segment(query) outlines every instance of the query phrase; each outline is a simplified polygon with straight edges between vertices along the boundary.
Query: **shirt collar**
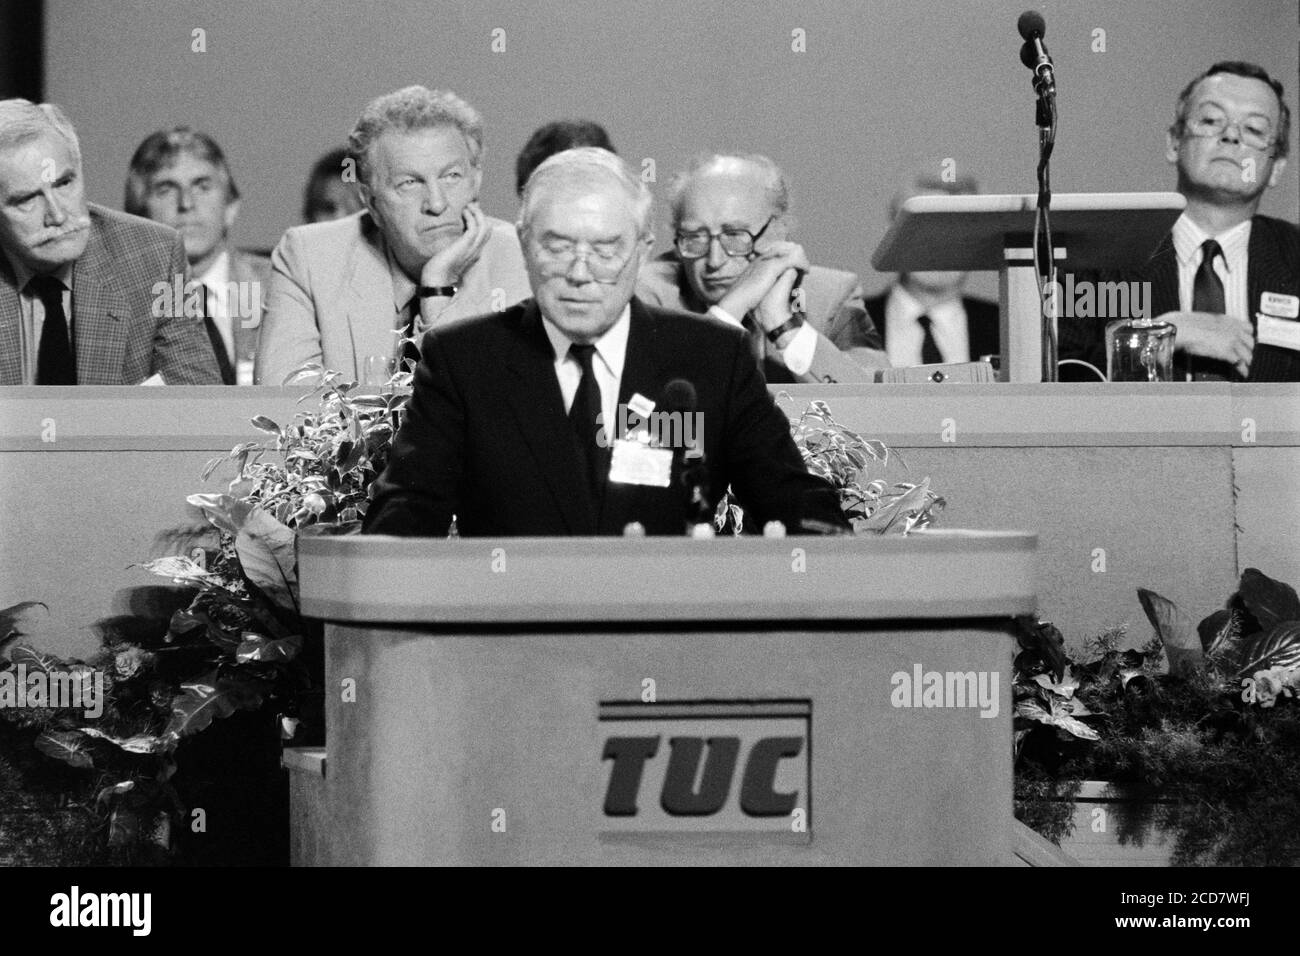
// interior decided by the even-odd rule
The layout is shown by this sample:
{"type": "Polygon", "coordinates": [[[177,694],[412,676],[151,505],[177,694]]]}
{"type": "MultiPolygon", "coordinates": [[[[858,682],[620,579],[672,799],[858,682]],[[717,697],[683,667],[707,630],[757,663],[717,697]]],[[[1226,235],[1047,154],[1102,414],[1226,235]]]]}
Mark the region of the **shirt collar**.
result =
{"type": "MultiPolygon", "coordinates": [[[[37,274],[9,254],[8,250],[4,250],[4,255],[14,273],[17,290],[25,293],[27,285],[37,274]]],[[[68,289],[72,289],[72,278],[75,261],[64,264],[48,274],[57,279],[68,289]]]]}
{"type": "Polygon", "coordinates": [[[938,324],[950,319],[965,318],[965,310],[959,297],[936,303],[927,309],[909,292],[901,282],[896,282],[892,286],[886,306],[887,314],[893,313],[903,321],[910,322],[925,314],[930,316],[932,323],[938,324]]]}
{"type": "MultiPolygon", "coordinates": [[[[630,302],[624,308],[616,322],[599,338],[593,343],[596,347],[596,351],[615,378],[621,379],[623,371],[630,328],[630,302]]],[[[543,316],[543,325],[558,363],[566,359],[572,340],[556,327],[550,320],[543,316]]]]}
{"type": "Polygon", "coordinates": [[[1183,213],[1175,223],[1172,232],[1173,242],[1178,259],[1185,266],[1193,262],[1203,244],[1207,239],[1214,238],[1222,248],[1225,265],[1229,266],[1247,251],[1253,221],[1249,219],[1216,236],[1211,236],[1183,213]]]}
{"type": "Polygon", "coordinates": [[[386,240],[382,240],[393,286],[393,299],[395,311],[400,312],[405,310],[417,293],[417,285],[409,277],[397,262],[389,245],[386,240]]]}
{"type": "Polygon", "coordinates": [[[230,270],[230,258],[228,250],[223,249],[217,258],[203,275],[198,277],[198,281],[203,285],[214,290],[225,290],[228,285],[230,270]]]}

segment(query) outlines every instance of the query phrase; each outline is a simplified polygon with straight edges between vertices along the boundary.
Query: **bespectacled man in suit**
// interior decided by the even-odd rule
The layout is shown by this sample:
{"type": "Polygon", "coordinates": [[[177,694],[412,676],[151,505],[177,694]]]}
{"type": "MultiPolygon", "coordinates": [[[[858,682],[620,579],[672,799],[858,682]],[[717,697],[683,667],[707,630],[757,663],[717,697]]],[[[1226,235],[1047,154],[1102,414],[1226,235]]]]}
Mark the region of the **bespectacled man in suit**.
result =
{"type": "Polygon", "coordinates": [[[132,157],[127,178],[124,210],[172,227],[182,235],[190,271],[202,294],[204,326],[225,385],[253,385],[253,359],[270,271],[269,257],[235,248],[228,235],[240,212],[240,194],[221,146],[207,134],[182,126],[156,132],[143,140],[132,157]]]}
{"type": "Polygon", "coordinates": [[[86,202],[79,145],[72,123],[57,106],[13,99],[0,102],[0,297],[0,385],[133,385],[148,381],[170,384],[219,384],[221,380],[202,324],[159,299],[158,291],[184,284],[187,273],[182,239],[172,229],[86,202]]]}
{"type": "Polygon", "coordinates": [[[714,319],[647,306],[633,296],[638,270],[654,242],[649,226],[651,199],[646,185],[617,157],[601,148],[577,148],[556,154],[536,169],[525,190],[518,226],[534,298],[506,310],[435,328],[425,334],[406,419],[395,438],[388,467],[375,483],[364,527],[373,534],[444,536],[454,514],[461,536],[618,534],[633,521],[650,534],[683,534],[686,508],[679,487],[661,485],[646,474],[668,449],[616,448],[605,426],[621,420],[619,409],[652,401],[668,408],[669,385],[679,378],[693,385],[709,484],[716,494],[731,485],[745,510],[759,524],[780,519],[792,533],[807,528],[847,528],[833,488],[807,472],[790,434],[789,421],[773,403],[741,329],[714,319]],[[644,457],[647,469],[621,468],[617,460],[621,453],[644,457]]]}
{"type": "MultiPolygon", "coordinates": [[[[1149,260],[1139,268],[1102,279],[1151,282],[1152,314],[1176,326],[1177,369],[1187,380],[1272,382],[1300,380],[1300,230],[1292,223],[1256,214],[1266,189],[1278,184],[1286,167],[1290,133],[1290,109],[1283,97],[1283,85],[1256,64],[1221,61],[1193,80],[1181,93],[1167,139],[1166,159],[1177,168],[1178,189],[1186,198],[1188,206],[1149,260]]],[[[1061,356],[1082,358],[1105,370],[1104,321],[1094,322],[1061,320],[1061,356]]]]}
{"type": "Polygon", "coordinates": [[[789,191],[781,169],[768,157],[712,154],[698,157],[673,180],[671,203],[674,249],[647,264],[640,277],[637,295],[649,304],[709,315],[747,330],[751,348],[769,383],[873,382],[875,369],[889,367],[880,338],[864,308],[861,284],[854,273],[811,265],[802,246],[790,238],[789,191]]]}

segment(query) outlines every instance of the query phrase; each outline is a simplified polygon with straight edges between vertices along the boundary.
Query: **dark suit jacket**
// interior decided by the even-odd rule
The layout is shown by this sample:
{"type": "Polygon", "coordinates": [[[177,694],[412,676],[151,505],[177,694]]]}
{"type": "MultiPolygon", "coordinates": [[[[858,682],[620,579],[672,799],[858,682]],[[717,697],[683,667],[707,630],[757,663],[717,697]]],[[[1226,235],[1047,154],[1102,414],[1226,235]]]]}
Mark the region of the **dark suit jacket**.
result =
{"type": "MultiPolygon", "coordinates": [[[[1300,296],[1300,230],[1296,225],[1269,217],[1257,216],[1253,218],[1248,248],[1247,298],[1250,321],[1254,327],[1263,292],[1300,296]]],[[[1170,232],[1163,239],[1149,260],[1139,268],[1105,273],[1097,276],[1098,281],[1150,281],[1152,317],[1180,310],[1177,256],[1170,232]]],[[[1106,372],[1104,328],[1112,317],[1095,320],[1062,319],[1059,328],[1059,349],[1061,358],[1082,358],[1106,372]]],[[[1248,382],[1300,382],[1300,353],[1274,346],[1256,344],[1248,382]]],[[[1214,366],[1230,381],[1242,381],[1227,363],[1204,363],[1214,366]]]]}
{"type": "MultiPolygon", "coordinates": [[[[159,372],[168,384],[222,384],[216,361],[202,322],[182,315],[170,315],[179,309],[155,308],[161,289],[166,289],[164,305],[170,304],[175,275],[187,276],[183,245],[179,234],[166,226],[88,203],[91,226],[87,246],[74,268],[72,326],[79,384],[135,385],[159,372]]],[[[5,256],[0,255],[0,385],[21,385],[21,306],[15,277],[5,256]]]]}
{"type": "MultiPolygon", "coordinates": [[[[426,333],[405,420],[394,440],[389,465],[374,484],[364,530],[375,534],[444,536],[454,513],[460,535],[473,536],[620,534],[628,522],[639,521],[649,534],[681,535],[685,529],[684,499],[679,490],[609,483],[599,510],[582,478],[549,343],[537,305],[530,299],[505,311],[459,321],[426,333]]],[[[846,527],[835,493],[825,481],[809,474],[791,437],[789,423],[769,395],[742,331],[710,318],[647,307],[634,297],[619,403],[627,403],[636,392],[661,404],[665,384],[678,377],[695,385],[712,488],[716,497],[731,484],[747,514],[759,523],[780,519],[793,534],[804,516],[846,527]]]]}
{"type": "MultiPolygon", "coordinates": [[[[962,297],[962,303],[967,316],[968,339],[970,352],[969,361],[978,361],[981,356],[1000,353],[1000,339],[999,306],[995,303],[971,297],[962,297]]],[[[882,342],[886,344],[886,306],[889,290],[865,300],[865,308],[880,334],[882,342]]]]}

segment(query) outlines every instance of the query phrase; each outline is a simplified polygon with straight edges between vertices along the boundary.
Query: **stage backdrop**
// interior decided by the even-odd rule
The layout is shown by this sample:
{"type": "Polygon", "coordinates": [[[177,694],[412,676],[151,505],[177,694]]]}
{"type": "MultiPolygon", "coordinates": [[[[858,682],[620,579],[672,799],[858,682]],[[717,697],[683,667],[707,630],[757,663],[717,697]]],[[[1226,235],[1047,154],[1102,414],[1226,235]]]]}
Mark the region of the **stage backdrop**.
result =
{"type": "MultiPolygon", "coordinates": [[[[483,206],[493,215],[514,219],[514,156],[536,125],[561,117],[589,117],[606,125],[619,151],[639,166],[653,162],[661,196],[673,171],[697,150],[764,151],[786,167],[802,238],[814,261],[859,271],[870,290],[885,283],[868,261],[887,224],[886,205],[897,184],[919,167],[938,174],[947,159],[992,192],[1032,192],[1036,144],[1029,73],[1019,62],[1016,20],[1030,0],[842,0],[838,2],[751,0],[476,0],[472,2],[301,0],[194,2],[187,0],[47,0],[47,97],[66,106],[81,132],[91,198],[120,207],[126,164],[136,144],[153,129],[184,122],[210,131],[226,149],[245,199],[236,239],[246,245],[269,247],[300,216],[301,186],[314,159],[344,139],[364,102],[378,94],[411,83],[450,88],[474,103],[487,120],[483,206]]],[[[1164,157],[1164,136],[1179,89],[1217,58],[1255,60],[1281,79],[1296,109],[1299,0],[1050,0],[1039,3],[1058,74],[1060,123],[1052,184],[1057,191],[1162,190],[1175,184],[1164,157]]],[[[1265,203],[1264,212],[1296,221],[1300,206],[1294,165],[1265,203]]],[[[985,275],[978,291],[995,295],[996,283],[985,275]]]]}

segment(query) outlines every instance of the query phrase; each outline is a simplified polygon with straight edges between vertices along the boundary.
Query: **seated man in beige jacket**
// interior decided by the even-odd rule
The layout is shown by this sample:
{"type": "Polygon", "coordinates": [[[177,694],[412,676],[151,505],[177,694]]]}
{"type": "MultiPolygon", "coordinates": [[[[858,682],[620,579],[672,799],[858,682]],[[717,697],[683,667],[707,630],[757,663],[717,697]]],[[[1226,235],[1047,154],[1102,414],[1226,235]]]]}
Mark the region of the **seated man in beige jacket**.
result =
{"type": "Polygon", "coordinates": [[[875,369],[890,367],[880,339],[865,310],[860,282],[853,273],[811,265],[801,245],[789,239],[788,189],[780,169],[768,157],[713,154],[697,158],[673,182],[671,200],[674,250],[642,267],[636,295],[648,304],[709,315],[747,330],[751,347],[768,383],[872,382],[875,369]]]}
{"type": "Polygon", "coordinates": [[[366,107],[349,137],[348,151],[355,164],[364,211],[339,220],[291,228],[272,255],[272,275],[257,356],[256,383],[280,385],[305,366],[318,365],[358,381],[378,383],[416,351],[402,345],[402,339],[456,319],[504,309],[532,295],[514,227],[484,214],[477,205],[481,179],[482,123],[479,113],[453,93],[414,86],[379,97],[366,107]]]}

